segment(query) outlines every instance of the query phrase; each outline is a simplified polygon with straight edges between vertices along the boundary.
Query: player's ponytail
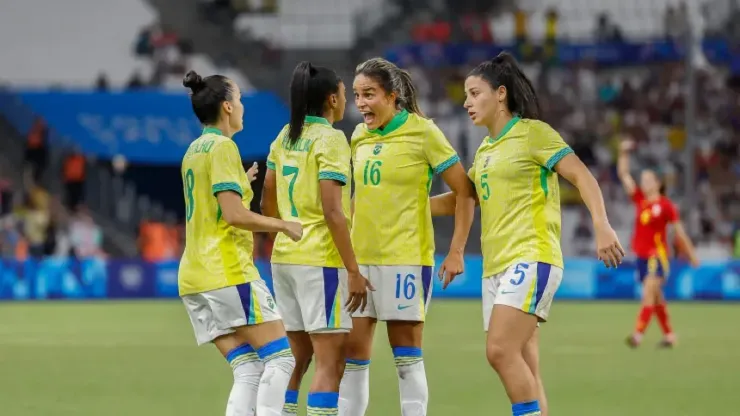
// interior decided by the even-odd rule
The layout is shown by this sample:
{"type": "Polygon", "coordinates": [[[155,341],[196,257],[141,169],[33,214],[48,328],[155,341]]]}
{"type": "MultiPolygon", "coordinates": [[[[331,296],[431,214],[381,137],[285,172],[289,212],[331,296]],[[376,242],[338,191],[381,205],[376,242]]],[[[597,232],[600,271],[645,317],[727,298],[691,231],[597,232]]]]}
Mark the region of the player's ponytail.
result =
{"type": "Polygon", "coordinates": [[[468,76],[477,76],[482,78],[490,84],[493,89],[504,86],[507,92],[507,106],[510,112],[523,118],[534,119],[540,119],[540,106],[538,98],[531,82],[521,70],[513,56],[506,52],[502,52],[491,60],[482,63],[468,74],[468,76]]]}
{"type": "Polygon", "coordinates": [[[288,140],[291,145],[297,141],[303,129],[305,118],[307,114],[307,100],[308,90],[312,67],[309,62],[305,61],[297,65],[293,73],[290,90],[290,117],[288,133],[288,140]]]}
{"type": "Polygon", "coordinates": [[[323,117],[327,100],[330,95],[338,93],[341,80],[334,71],[328,68],[313,65],[305,60],[297,65],[293,74],[290,90],[290,118],[287,139],[290,145],[294,145],[302,133],[306,116],[312,116],[323,117]]]}
{"type": "Polygon", "coordinates": [[[398,109],[404,109],[421,117],[425,117],[418,104],[418,93],[414,84],[408,71],[403,70],[394,64],[382,58],[376,57],[368,60],[358,65],[355,71],[355,76],[359,75],[363,75],[372,79],[380,85],[387,94],[394,93],[396,94],[395,104],[398,109]]]}
{"type": "Polygon", "coordinates": [[[403,69],[397,68],[396,76],[402,92],[397,100],[399,106],[411,113],[413,113],[425,118],[425,116],[419,106],[418,101],[418,92],[412,80],[409,72],[403,69]]]}

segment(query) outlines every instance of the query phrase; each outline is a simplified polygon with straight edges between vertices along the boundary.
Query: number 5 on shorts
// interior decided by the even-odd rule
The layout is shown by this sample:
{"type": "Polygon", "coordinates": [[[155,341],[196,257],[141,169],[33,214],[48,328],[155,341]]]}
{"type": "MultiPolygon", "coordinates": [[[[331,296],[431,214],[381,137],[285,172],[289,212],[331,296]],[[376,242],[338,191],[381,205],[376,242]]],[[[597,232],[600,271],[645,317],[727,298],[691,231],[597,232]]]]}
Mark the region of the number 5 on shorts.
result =
{"type": "MultiPolygon", "coordinates": [[[[406,300],[410,300],[414,298],[415,292],[415,276],[412,274],[407,274],[403,280],[403,294],[406,300]]],[[[396,299],[400,299],[401,293],[401,285],[402,275],[399,273],[396,280],[396,290],[395,295],[396,299]]]]}
{"type": "Polygon", "coordinates": [[[529,267],[529,265],[525,263],[521,263],[516,265],[514,270],[514,274],[516,274],[518,278],[516,279],[514,278],[510,279],[510,283],[515,286],[520,285],[523,281],[525,277],[526,273],[526,271],[529,267]]]}

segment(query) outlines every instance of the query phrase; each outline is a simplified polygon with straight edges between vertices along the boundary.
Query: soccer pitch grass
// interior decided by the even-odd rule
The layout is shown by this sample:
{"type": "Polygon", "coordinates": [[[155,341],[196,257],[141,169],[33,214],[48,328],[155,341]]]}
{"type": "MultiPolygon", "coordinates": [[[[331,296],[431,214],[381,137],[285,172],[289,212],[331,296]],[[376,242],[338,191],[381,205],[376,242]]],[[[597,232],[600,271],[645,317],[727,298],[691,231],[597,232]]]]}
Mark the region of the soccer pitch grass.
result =
{"type": "MultiPolygon", "coordinates": [[[[196,347],[188,319],[179,301],[154,302],[38,303],[0,304],[0,415],[17,416],[45,415],[198,416],[223,414],[231,380],[230,368],[212,346],[196,347]]],[[[740,304],[670,304],[680,344],[673,350],[656,350],[659,330],[653,321],[645,344],[638,350],[629,350],[622,341],[632,327],[637,304],[555,302],[549,323],[542,327],[543,374],[548,388],[552,415],[645,416],[732,414],[740,405],[740,304]]],[[[510,415],[509,405],[501,385],[485,360],[479,301],[435,301],[431,308],[426,334],[424,352],[430,390],[429,415],[510,415]]],[[[368,416],[399,415],[397,380],[383,325],[379,327],[371,372],[371,401],[368,416]]],[[[300,404],[305,407],[305,388],[300,404]]]]}

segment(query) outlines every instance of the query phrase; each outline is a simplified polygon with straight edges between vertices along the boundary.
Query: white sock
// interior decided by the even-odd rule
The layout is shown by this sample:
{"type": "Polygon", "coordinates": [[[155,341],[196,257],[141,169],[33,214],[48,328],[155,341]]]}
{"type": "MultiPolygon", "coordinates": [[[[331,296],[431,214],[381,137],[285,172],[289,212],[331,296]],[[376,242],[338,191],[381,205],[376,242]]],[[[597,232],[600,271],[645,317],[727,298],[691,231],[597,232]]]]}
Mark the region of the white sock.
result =
{"type": "Polygon", "coordinates": [[[227,355],[227,359],[232,367],[234,378],[234,383],[229,396],[225,416],[256,416],[257,395],[260,381],[264,367],[257,354],[251,346],[247,345],[243,345],[233,350],[227,355]]]}
{"type": "Polygon", "coordinates": [[[290,348],[287,337],[284,337],[267,344],[260,348],[257,352],[264,363],[265,368],[260,381],[257,400],[257,416],[281,416],[285,402],[285,396],[289,382],[295,367],[295,361],[290,348]]]}
{"type": "Polygon", "coordinates": [[[348,359],[346,362],[345,371],[340,384],[339,399],[339,416],[364,416],[369,402],[369,370],[370,360],[358,360],[348,359]]]}
{"type": "Polygon", "coordinates": [[[402,416],[424,416],[427,414],[428,398],[428,388],[421,348],[411,347],[394,347],[393,352],[399,380],[399,386],[401,405],[401,412],[402,416]]]}

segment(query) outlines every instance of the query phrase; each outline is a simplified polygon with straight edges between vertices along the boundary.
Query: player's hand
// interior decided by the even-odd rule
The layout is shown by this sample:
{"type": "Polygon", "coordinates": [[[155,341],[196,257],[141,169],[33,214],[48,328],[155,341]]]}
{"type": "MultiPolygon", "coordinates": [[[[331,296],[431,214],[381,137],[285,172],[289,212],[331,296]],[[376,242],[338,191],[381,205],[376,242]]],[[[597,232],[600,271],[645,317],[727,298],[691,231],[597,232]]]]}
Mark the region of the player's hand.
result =
{"type": "Polygon", "coordinates": [[[693,268],[696,268],[700,266],[700,262],[699,259],[694,256],[693,255],[690,259],[690,263],[693,268]]]}
{"type": "Polygon", "coordinates": [[[345,305],[346,310],[350,313],[353,313],[359,309],[362,313],[365,310],[367,303],[368,290],[374,291],[374,288],[367,278],[361,275],[360,271],[349,271],[348,275],[349,297],[345,305]]]}
{"type": "Polygon", "coordinates": [[[294,241],[298,241],[302,239],[303,229],[301,223],[289,221],[286,221],[283,232],[285,234],[294,241]]]}
{"type": "Polygon", "coordinates": [[[597,255],[607,268],[611,267],[616,268],[622,261],[625,255],[625,251],[619,241],[616,233],[607,221],[594,224],[595,237],[597,248],[597,255]]]}
{"type": "Polygon", "coordinates": [[[636,146],[634,140],[630,139],[626,139],[622,140],[619,147],[620,151],[624,153],[628,153],[634,150],[636,146]]]}
{"type": "Polygon", "coordinates": [[[256,180],[257,175],[259,171],[259,168],[257,162],[254,162],[252,166],[246,171],[248,178],[249,182],[252,182],[256,180]]]}
{"type": "Polygon", "coordinates": [[[438,276],[443,283],[443,290],[454,280],[454,278],[464,272],[464,257],[462,252],[450,251],[439,269],[438,276]]]}

